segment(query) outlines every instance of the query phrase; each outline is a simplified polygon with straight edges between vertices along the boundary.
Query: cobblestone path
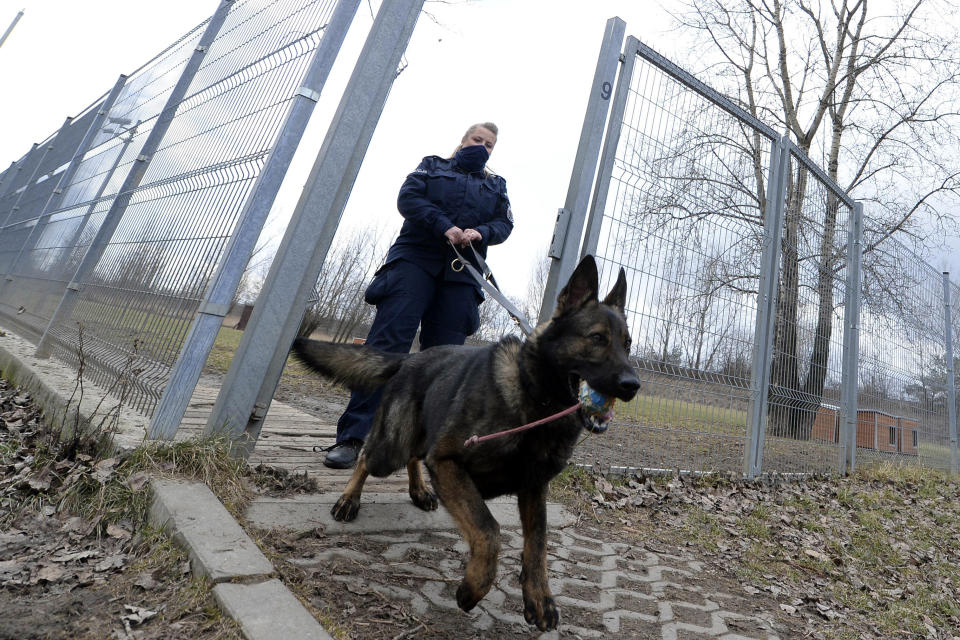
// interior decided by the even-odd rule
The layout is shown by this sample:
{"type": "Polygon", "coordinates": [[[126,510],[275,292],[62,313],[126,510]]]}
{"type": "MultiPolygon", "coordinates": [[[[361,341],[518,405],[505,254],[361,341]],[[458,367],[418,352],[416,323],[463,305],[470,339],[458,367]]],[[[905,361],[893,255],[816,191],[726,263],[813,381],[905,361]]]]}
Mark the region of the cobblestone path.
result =
{"type": "Polygon", "coordinates": [[[465,637],[488,638],[525,637],[558,638],[652,638],[693,640],[702,638],[771,640],[796,636],[779,624],[771,609],[776,607],[772,600],[756,600],[736,591],[729,579],[719,581],[708,568],[683,551],[665,552],[597,539],[598,531],[588,535],[582,528],[570,527],[550,531],[549,562],[550,584],[562,617],[559,631],[539,633],[523,620],[519,578],[522,537],[519,529],[503,528],[500,566],[495,586],[473,611],[465,615],[457,609],[454,594],[461,577],[468,549],[455,532],[369,533],[359,536],[328,536],[322,546],[286,560],[316,578],[335,581],[352,594],[374,594],[383,601],[403,602],[418,620],[458,620],[465,637]]]}

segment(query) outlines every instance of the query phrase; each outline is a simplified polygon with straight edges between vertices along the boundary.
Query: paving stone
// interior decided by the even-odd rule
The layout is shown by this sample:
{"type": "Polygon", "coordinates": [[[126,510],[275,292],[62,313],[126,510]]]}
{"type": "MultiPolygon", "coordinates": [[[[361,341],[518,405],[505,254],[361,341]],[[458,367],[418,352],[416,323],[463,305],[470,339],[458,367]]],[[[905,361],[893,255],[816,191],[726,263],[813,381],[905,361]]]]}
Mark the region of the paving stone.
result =
{"type": "MultiPolygon", "coordinates": [[[[772,623],[765,617],[724,609],[724,602],[737,600],[727,593],[706,593],[700,587],[683,583],[703,572],[702,564],[692,561],[691,556],[662,554],[596,540],[563,528],[550,531],[548,556],[550,585],[561,612],[561,631],[535,635],[542,640],[561,637],[580,638],[635,638],[749,640],[779,640],[772,623]]],[[[455,534],[441,531],[379,533],[367,537],[382,544],[377,551],[363,552],[339,547],[304,558],[290,558],[291,563],[324,571],[337,556],[373,569],[365,575],[396,575],[399,565],[410,575],[405,587],[360,581],[358,575],[326,573],[327,577],[355,588],[362,587],[390,598],[406,601],[419,615],[430,608],[458,612],[454,595],[466,555],[462,549],[454,562],[450,558],[455,534]],[[420,564],[416,571],[410,570],[412,557],[420,564]]],[[[485,598],[463,619],[476,633],[485,631],[498,621],[529,630],[522,616],[522,598],[519,579],[522,532],[516,527],[501,527],[502,548],[496,583],[485,598]]]]}

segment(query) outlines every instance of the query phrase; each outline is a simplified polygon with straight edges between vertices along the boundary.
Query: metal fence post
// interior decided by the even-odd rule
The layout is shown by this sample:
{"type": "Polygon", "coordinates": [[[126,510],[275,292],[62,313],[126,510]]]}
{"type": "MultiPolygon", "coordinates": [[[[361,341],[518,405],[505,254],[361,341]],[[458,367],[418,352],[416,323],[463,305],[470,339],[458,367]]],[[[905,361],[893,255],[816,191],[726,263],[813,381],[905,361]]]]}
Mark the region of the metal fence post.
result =
{"type": "MultiPolygon", "coordinates": [[[[41,165],[44,157],[49,149],[49,144],[45,144],[42,150],[39,150],[39,154],[30,176],[25,180],[21,186],[22,189],[8,211],[0,228],[2,229],[9,225],[12,217],[19,208],[19,203],[23,195],[36,176],[37,171],[41,165]]],[[[21,164],[15,169],[18,173],[26,167],[28,159],[32,159],[33,155],[37,153],[41,143],[34,143],[30,151],[23,159],[21,164]]],[[[8,189],[13,186],[14,180],[11,179],[8,189]]]]}
{"type": "Polygon", "coordinates": [[[12,262],[0,271],[0,276],[6,276],[0,282],[0,295],[7,282],[12,280],[12,276],[24,252],[29,250],[31,243],[39,236],[51,214],[56,211],[62,201],[65,189],[69,187],[91,144],[96,137],[106,117],[122,90],[126,82],[126,75],[120,75],[109,95],[100,106],[96,116],[89,126],[78,146],[70,162],[61,175],[55,187],[38,215],[37,221],[12,262]]]}
{"type": "Polygon", "coordinates": [[[790,143],[785,137],[772,141],[766,201],[764,215],[764,232],[760,271],[751,373],[751,397],[745,442],[744,473],[747,478],[754,478],[762,472],[762,457],[767,419],[769,386],[772,364],[783,228],[787,177],[790,169],[790,143]]]}
{"type": "Polygon", "coordinates": [[[324,31],[323,38],[292,104],[272,150],[255,184],[228,244],[218,269],[206,291],[153,416],[149,430],[149,438],[173,439],[183,417],[204,365],[213,345],[273,203],[347,32],[361,0],[340,0],[324,31]]]}
{"type": "Polygon", "coordinates": [[[958,433],[954,360],[952,334],[952,313],[951,284],[948,272],[943,272],[945,347],[947,398],[949,425],[949,431],[951,455],[951,473],[955,474],[960,473],[960,454],[958,454],[958,433]]]}
{"type": "Polygon", "coordinates": [[[0,180],[0,198],[3,198],[13,181],[13,178],[16,172],[17,161],[13,161],[8,168],[2,175],[2,180],[0,180]]]}
{"type": "Polygon", "coordinates": [[[619,18],[614,17],[607,21],[575,158],[564,206],[558,215],[550,252],[551,263],[538,322],[545,322],[552,316],[558,293],[575,268],[583,229],[607,119],[609,101],[612,96],[621,47],[627,25],[619,18]]]}
{"type": "Polygon", "coordinates": [[[425,0],[394,0],[382,3],[295,209],[249,322],[232,361],[206,427],[206,433],[228,432],[235,438],[247,433],[246,454],[253,447],[285,364],[289,349],[298,329],[307,300],[314,287],[390,89],[397,75],[397,69],[425,0]]]}
{"type": "Polygon", "coordinates": [[[604,212],[622,127],[622,122],[632,77],[636,61],[639,42],[634,36],[628,36],[622,57],[623,63],[619,72],[616,89],[608,121],[607,133],[603,145],[592,201],[588,212],[583,244],[579,254],[581,259],[586,255],[596,253],[604,212]]]}
{"type": "Polygon", "coordinates": [[[180,75],[141,150],[140,155],[133,164],[103,220],[100,226],[49,322],[37,346],[35,357],[49,357],[52,329],[71,314],[83,285],[99,262],[133,195],[143,178],[151,161],[176,114],[177,110],[202,63],[209,47],[216,37],[232,7],[234,0],[221,0],[191,56],[180,75]]]}
{"type": "Polygon", "coordinates": [[[855,472],[858,419],[859,359],[859,339],[861,300],[860,296],[863,228],[863,204],[857,201],[853,207],[852,218],[848,236],[845,316],[842,353],[841,403],[844,413],[844,419],[840,430],[841,450],[840,473],[851,474],[855,472]]]}

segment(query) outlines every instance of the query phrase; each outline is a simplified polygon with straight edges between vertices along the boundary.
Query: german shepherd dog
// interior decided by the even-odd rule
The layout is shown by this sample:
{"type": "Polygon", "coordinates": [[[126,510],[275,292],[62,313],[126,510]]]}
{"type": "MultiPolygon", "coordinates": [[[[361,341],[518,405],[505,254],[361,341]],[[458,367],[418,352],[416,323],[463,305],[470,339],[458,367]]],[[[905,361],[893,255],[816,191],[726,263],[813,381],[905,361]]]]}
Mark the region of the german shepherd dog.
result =
{"type": "Polygon", "coordinates": [[[594,426],[579,410],[546,425],[467,446],[464,442],[473,435],[489,434],[544,418],[577,403],[579,382],[584,379],[596,392],[628,402],[641,385],[628,360],[631,342],[624,314],[627,286],[623,268],[614,287],[601,303],[598,299],[598,272],[592,255],[583,259],[559,295],[555,314],[525,341],[512,336],[486,347],[438,346],[413,354],[388,354],[368,347],[298,339],[292,347],[299,360],[314,370],[353,389],[370,390],[384,385],[382,401],[363,451],[345,491],[331,510],[336,521],[351,521],[357,516],[362,487],[369,473],[382,478],[407,465],[410,498],[420,509],[433,510],[438,507],[437,496],[452,516],[471,550],[464,577],[455,594],[460,609],[470,611],[490,590],[496,575],[500,542],[499,526],[484,502],[489,498],[516,493],[524,538],[521,577],[525,620],[543,630],[555,629],[560,618],[548,584],[546,569],[546,497],[548,482],[566,466],[582,429],[594,426]],[[419,461],[427,466],[436,495],[426,488],[419,461]]]}

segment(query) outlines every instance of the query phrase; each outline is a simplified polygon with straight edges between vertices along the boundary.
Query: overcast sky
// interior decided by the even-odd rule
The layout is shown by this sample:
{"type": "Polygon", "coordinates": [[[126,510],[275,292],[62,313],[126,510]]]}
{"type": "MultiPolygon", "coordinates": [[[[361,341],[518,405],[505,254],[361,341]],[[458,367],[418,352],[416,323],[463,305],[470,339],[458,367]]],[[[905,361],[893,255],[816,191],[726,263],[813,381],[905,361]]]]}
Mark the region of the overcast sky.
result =
{"type": "MultiPolygon", "coordinates": [[[[347,229],[374,223],[392,240],[402,221],[395,207],[396,190],[424,154],[449,155],[468,124],[489,120],[498,123],[502,133],[489,165],[506,178],[516,222],[515,231],[506,244],[490,250],[490,263],[500,285],[511,295],[523,297],[535,260],[549,245],[557,209],[563,205],[605,21],[613,15],[622,17],[631,33],[669,57],[675,57],[668,18],[653,0],[483,0],[465,3],[426,3],[433,18],[421,16],[406,55],[407,67],[395,83],[343,218],[347,229]]],[[[21,7],[26,12],[0,51],[0,74],[3,98],[0,102],[0,171],[60,126],[66,116],[74,115],[105,93],[122,73],[130,73],[214,11],[216,0],[170,0],[160,3],[102,0],[56,2],[49,0],[0,0],[0,31],[4,30],[21,7]]],[[[363,2],[275,208],[289,215],[320,145],[329,120],[379,2],[363,2]]]]}

